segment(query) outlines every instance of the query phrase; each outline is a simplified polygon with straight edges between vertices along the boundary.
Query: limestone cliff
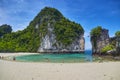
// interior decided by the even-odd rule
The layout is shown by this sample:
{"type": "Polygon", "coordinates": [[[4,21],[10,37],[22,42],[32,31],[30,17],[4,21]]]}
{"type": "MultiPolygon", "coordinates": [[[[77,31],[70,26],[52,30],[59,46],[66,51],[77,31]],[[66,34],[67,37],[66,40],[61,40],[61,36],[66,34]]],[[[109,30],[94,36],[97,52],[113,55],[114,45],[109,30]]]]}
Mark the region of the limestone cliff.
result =
{"type": "Polygon", "coordinates": [[[82,34],[78,36],[80,37],[76,37],[71,44],[67,45],[67,46],[63,44],[58,42],[56,39],[56,35],[54,33],[54,26],[51,25],[53,24],[48,23],[47,28],[47,34],[44,36],[42,38],[39,49],[38,48],[38,52],[84,52],[84,47],[85,41],[83,36],[85,35],[82,34]]]}
{"type": "Polygon", "coordinates": [[[0,52],[79,52],[84,51],[84,39],[83,34],[84,36],[84,31],[83,27],[79,24],[69,20],[70,19],[65,18],[61,13],[61,12],[54,8],[48,7],[46,7],[42,9],[37,15],[30,23],[27,27],[27,28],[21,31],[13,32],[4,36],[5,37],[0,38],[0,52]]]}
{"type": "Polygon", "coordinates": [[[42,41],[38,50],[38,52],[84,52],[84,47],[85,41],[83,36],[81,34],[78,39],[77,37],[70,45],[66,46],[61,43],[58,43],[58,41],[56,39],[55,33],[54,35],[50,30],[49,34],[46,34],[45,37],[42,38],[42,41]]]}
{"type": "Polygon", "coordinates": [[[40,33],[40,42],[38,50],[38,52],[79,52],[84,51],[84,47],[85,41],[83,35],[84,37],[84,31],[81,25],[76,23],[69,20],[64,17],[63,16],[59,11],[53,8],[45,7],[47,8],[45,8],[40,12],[39,16],[38,16],[34,19],[38,18],[39,20],[36,24],[36,25],[40,30],[39,35],[40,33]],[[43,31],[44,29],[44,33],[43,31]]]}
{"type": "Polygon", "coordinates": [[[116,42],[116,52],[119,56],[120,54],[120,37],[117,37],[116,42]]]}
{"type": "Polygon", "coordinates": [[[94,34],[91,34],[91,39],[92,49],[92,53],[95,54],[101,54],[101,49],[107,45],[109,44],[109,34],[107,29],[98,28],[100,29],[96,28],[92,31],[94,32],[90,32],[94,34]],[[95,29],[96,31],[97,32],[94,31],[95,29]]]}

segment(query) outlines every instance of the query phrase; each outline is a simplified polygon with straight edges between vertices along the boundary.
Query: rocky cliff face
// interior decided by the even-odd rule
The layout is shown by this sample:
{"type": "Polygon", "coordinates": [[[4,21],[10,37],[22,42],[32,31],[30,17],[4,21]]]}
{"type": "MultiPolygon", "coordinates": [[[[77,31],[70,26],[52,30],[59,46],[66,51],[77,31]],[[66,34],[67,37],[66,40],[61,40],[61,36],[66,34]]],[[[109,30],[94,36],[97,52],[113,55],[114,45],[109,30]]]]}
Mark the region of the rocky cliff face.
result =
{"type": "Polygon", "coordinates": [[[76,38],[72,43],[67,46],[63,45],[65,44],[59,43],[56,39],[56,35],[54,33],[54,29],[52,25],[53,24],[48,23],[47,27],[47,31],[48,30],[46,35],[42,37],[42,38],[39,49],[38,48],[38,52],[84,52],[84,49],[85,45],[84,47],[85,41],[83,36],[85,35],[83,34],[79,35],[79,37],[76,37],[76,38]]]}
{"type": "Polygon", "coordinates": [[[48,7],[44,8],[40,13],[38,17],[34,18],[40,20],[35,22],[37,22],[36,25],[40,30],[39,35],[40,33],[40,42],[38,50],[38,52],[82,52],[84,51],[84,47],[85,41],[83,35],[84,37],[84,31],[82,27],[78,24],[74,22],[72,22],[64,17],[63,16],[59,11],[53,8],[49,8],[48,7]],[[44,29],[44,33],[43,31],[44,29]]]}
{"type": "Polygon", "coordinates": [[[119,56],[120,54],[120,37],[116,37],[116,52],[119,56]]]}
{"type": "Polygon", "coordinates": [[[92,53],[95,54],[100,54],[101,53],[101,49],[107,45],[109,44],[109,37],[108,30],[107,29],[103,29],[100,31],[100,35],[98,36],[91,36],[91,40],[92,48],[92,53]]]}

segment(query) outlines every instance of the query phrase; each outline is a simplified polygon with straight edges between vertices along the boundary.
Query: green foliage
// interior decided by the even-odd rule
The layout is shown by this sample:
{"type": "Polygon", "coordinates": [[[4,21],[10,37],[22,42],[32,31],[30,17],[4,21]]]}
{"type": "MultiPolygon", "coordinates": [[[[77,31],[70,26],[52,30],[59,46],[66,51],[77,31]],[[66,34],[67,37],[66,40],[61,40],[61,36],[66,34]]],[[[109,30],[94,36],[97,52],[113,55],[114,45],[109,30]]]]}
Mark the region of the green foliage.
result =
{"type": "Polygon", "coordinates": [[[103,53],[107,53],[106,52],[114,49],[114,46],[112,45],[108,45],[106,46],[103,48],[102,48],[101,52],[103,53]]]}
{"type": "Polygon", "coordinates": [[[0,37],[4,35],[12,32],[12,29],[10,25],[4,24],[0,26],[0,37]]]}
{"type": "MultiPolygon", "coordinates": [[[[40,13],[37,17],[39,16],[44,19],[46,16],[49,16],[51,20],[52,19],[58,20],[62,18],[63,16],[57,9],[48,7],[44,7],[46,8],[42,9],[40,13]]],[[[45,20],[47,20],[46,18],[45,20]]]]}
{"type": "Polygon", "coordinates": [[[41,37],[43,37],[48,33],[47,24],[43,23],[44,24],[41,24],[39,28],[41,29],[39,29],[40,31],[41,37]]]}
{"type": "Polygon", "coordinates": [[[56,35],[56,40],[60,43],[64,44],[66,46],[70,44],[77,38],[79,38],[80,35],[84,33],[84,31],[81,25],[70,21],[68,19],[62,18],[60,21],[56,22],[55,26],[54,27],[54,31],[56,35]]]}
{"type": "Polygon", "coordinates": [[[97,26],[97,27],[92,29],[90,33],[91,36],[97,36],[95,37],[100,36],[102,28],[101,26],[97,26]]]}
{"type": "Polygon", "coordinates": [[[93,45],[95,49],[97,45],[97,38],[101,35],[102,27],[100,26],[96,26],[98,27],[93,28],[90,33],[91,37],[92,40],[93,38],[93,42],[94,44],[93,45]]]}
{"type": "Polygon", "coordinates": [[[28,30],[22,30],[24,31],[19,31],[8,34],[7,34],[1,39],[0,40],[0,51],[3,52],[33,52],[37,51],[38,47],[39,47],[40,39],[38,35],[37,35],[35,31],[34,30],[34,34],[32,33],[28,30]]]}
{"type": "Polygon", "coordinates": [[[120,37],[120,31],[117,31],[115,34],[116,37],[120,37]]]}
{"type": "Polygon", "coordinates": [[[35,17],[33,21],[31,21],[30,26],[33,26],[37,24],[43,22],[41,23],[45,22],[44,23],[50,22],[54,22],[60,20],[62,17],[63,19],[63,16],[57,9],[48,7],[46,7],[42,9],[39,14],[35,17]]]}

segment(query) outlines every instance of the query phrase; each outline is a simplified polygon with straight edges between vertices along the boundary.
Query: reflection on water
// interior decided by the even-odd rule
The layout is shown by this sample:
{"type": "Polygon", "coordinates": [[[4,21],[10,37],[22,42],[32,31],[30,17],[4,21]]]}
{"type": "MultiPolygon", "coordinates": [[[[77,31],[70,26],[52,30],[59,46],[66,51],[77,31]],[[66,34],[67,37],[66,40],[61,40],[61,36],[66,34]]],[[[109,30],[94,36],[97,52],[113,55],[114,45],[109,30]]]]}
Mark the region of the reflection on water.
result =
{"type": "Polygon", "coordinates": [[[92,62],[93,60],[91,55],[86,55],[86,61],[88,61],[92,62]]]}
{"type": "Polygon", "coordinates": [[[86,61],[88,61],[92,62],[93,61],[92,52],[91,50],[86,50],[85,53],[86,57],[86,61]]]}
{"type": "Polygon", "coordinates": [[[56,54],[51,54],[53,53],[49,54],[37,54],[31,55],[17,56],[16,59],[17,61],[21,61],[34,62],[55,62],[56,63],[61,62],[59,63],[63,62],[61,63],[68,62],[66,63],[75,62],[92,62],[93,61],[92,58],[92,54],[90,50],[86,51],[84,52],[86,53],[81,53],[77,54],[79,53],[69,54],[60,54],[62,53],[56,54]]]}

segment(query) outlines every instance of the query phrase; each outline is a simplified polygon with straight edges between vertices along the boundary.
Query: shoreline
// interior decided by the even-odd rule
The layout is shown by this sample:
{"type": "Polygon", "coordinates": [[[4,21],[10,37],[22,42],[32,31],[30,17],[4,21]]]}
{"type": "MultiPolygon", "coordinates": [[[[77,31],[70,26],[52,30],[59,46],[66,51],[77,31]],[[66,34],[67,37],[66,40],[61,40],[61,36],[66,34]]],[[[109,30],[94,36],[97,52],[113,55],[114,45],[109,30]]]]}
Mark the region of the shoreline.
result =
{"type": "MultiPolygon", "coordinates": [[[[1,60],[0,58],[0,80],[120,80],[120,62],[100,62],[102,63],[96,62],[92,62],[74,63],[61,63],[37,62],[25,62],[15,61],[1,60]]],[[[30,55],[27,53],[20,53],[14,54],[16,53],[11,53],[5,54],[7,53],[2,53],[1,55],[5,57],[12,55],[11,56],[27,55],[26,54],[30,55]]],[[[33,54],[39,54],[37,53],[30,53],[33,54]]]]}
{"type": "MultiPolygon", "coordinates": [[[[88,62],[90,61],[86,62],[87,61],[83,62],[39,62],[29,61],[31,62],[27,61],[20,61],[14,60],[14,57],[18,56],[29,55],[36,54],[40,54],[40,53],[26,53],[20,52],[18,53],[0,53],[0,60],[12,61],[17,62],[24,62],[28,63],[26,62],[31,63],[29,62],[36,63],[97,63],[110,62],[120,62],[120,56],[116,57],[110,56],[102,56],[96,55],[98,56],[92,55],[91,56],[93,57],[93,61],[88,62]],[[119,59],[114,59],[117,58],[119,59]]],[[[42,54],[44,53],[41,53],[41,55],[42,54]]]]}

